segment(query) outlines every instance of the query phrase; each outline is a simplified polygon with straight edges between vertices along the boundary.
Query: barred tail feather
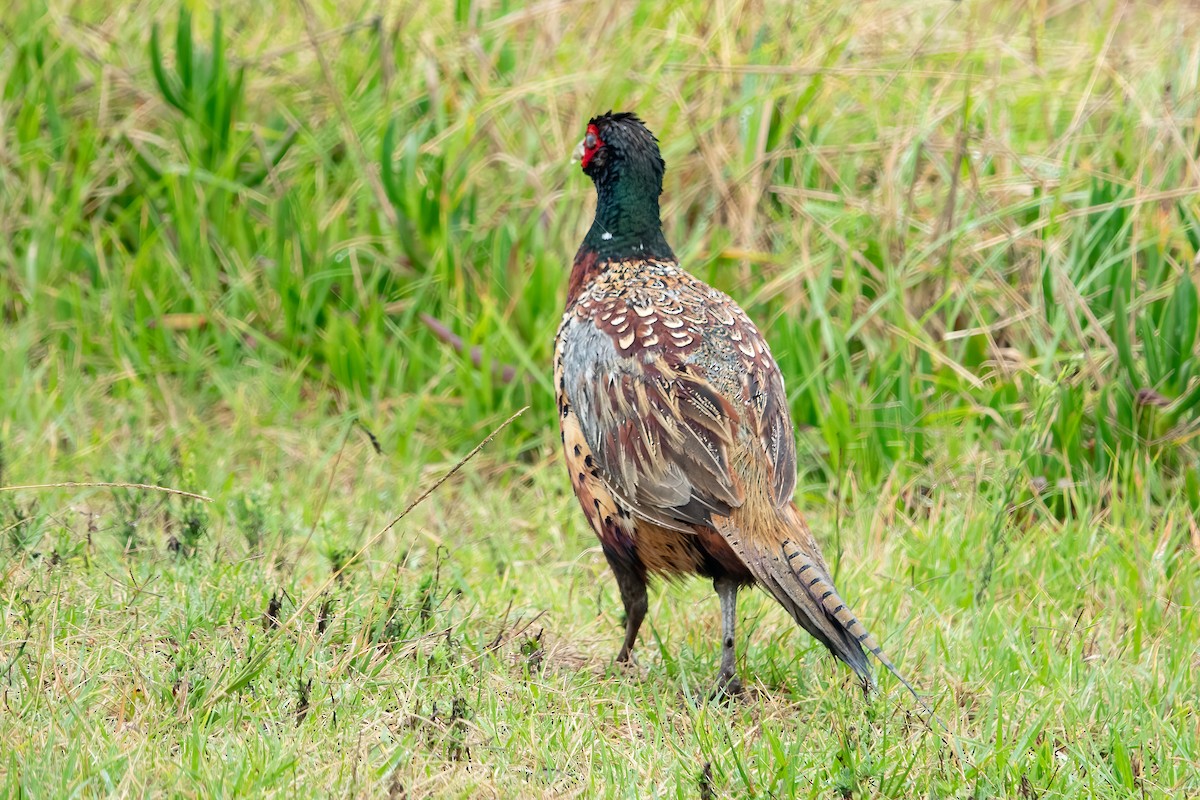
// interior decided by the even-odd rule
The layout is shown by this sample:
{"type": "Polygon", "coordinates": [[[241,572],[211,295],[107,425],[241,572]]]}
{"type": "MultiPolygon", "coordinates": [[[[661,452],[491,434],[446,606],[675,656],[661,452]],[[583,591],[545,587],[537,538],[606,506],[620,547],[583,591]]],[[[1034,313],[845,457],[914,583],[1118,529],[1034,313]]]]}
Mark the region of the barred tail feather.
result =
{"type": "Polygon", "coordinates": [[[832,653],[851,667],[867,687],[874,687],[874,682],[866,656],[861,645],[846,628],[832,621],[819,598],[829,584],[822,570],[810,560],[790,562],[777,556],[766,562],[765,574],[760,577],[760,581],[802,627],[827,646],[832,653]]]}
{"type": "Polygon", "coordinates": [[[810,558],[789,542],[790,549],[785,554],[778,549],[778,539],[787,537],[786,529],[774,529],[766,540],[747,535],[734,519],[717,519],[718,530],[754,575],[759,584],[773,596],[805,631],[827,646],[832,653],[851,667],[868,688],[874,685],[868,661],[861,644],[844,625],[827,611],[821,596],[832,584],[821,561],[810,558]],[[793,551],[805,556],[802,562],[798,555],[788,560],[793,551]]]}
{"type": "Polygon", "coordinates": [[[909,681],[903,676],[885,654],[877,641],[856,617],[839,595],[827,573],[798,545],[790,539],[785,539],[780,546],[783,559],[793,577],[804,589],[812,600],[820,604],[825,614],[837,623],[841,630],[854,644],[863,662],[862,669],[836,649],[831,647],[834,653],[845,661],[873,687],[874,683],[865,665],[865,658],[862,654],[864,647],[898,680],[903,684],[919,703],[926,705],[909,681]]]}
{"type": "Polygon", "coordinates": [[[869,689],[875,685],[866,653],[870,653],[910,691],[920,704],[928,710],[928,706],[885,654],[877,641],[864,627],[837,592],[817,545],[795,508],[789,504],[783,515],[769,520],[714,517],[715,526],[762,586],[784,607],[799,625],[851,668],[869,689]],[[752,535],[748,531],[762,531],[764,534],[752,535]]]}

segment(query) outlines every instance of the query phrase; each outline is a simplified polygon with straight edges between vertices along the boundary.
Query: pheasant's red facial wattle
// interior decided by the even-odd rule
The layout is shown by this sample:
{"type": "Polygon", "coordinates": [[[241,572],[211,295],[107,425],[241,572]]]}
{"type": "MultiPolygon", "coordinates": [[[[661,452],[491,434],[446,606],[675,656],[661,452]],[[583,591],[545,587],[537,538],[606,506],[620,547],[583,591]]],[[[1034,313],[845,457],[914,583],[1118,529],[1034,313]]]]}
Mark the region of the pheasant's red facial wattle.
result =
{"type": "Polygon", "coordinates": [[[585,136],[581,144],[582,154],[580,160],[581,168],[586,169],[594,156],[604,144],[600,136],[598,128],[595,124],[589,124],[587,128],[585,136]]]}

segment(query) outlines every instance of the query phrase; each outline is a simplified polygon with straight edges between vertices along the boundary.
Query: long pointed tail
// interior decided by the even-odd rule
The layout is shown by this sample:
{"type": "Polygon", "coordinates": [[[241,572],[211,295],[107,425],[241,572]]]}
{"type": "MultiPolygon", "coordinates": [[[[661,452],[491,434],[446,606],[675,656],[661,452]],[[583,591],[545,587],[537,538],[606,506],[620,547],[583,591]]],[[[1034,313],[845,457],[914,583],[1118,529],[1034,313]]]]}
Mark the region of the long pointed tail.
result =
{"type": "MultiPolygon", "coordinates": [[[[800,626],[828,647],[833,654],[850,666],[868,687],[875,687],[865,650],[869,652],[908,689],[922,706],[928,707],[883,651],[876,639],[870,634],[837,592],[817,545],[798,511],[789,505],[775,523],[762,526],[772,528],[764,535],[746,535],[747,531],[738,529],[738,520],[730,519],[718,528],[760,583],[791,615],[800,626]]],[[[752,530],[759,526],[747,526],[752,530]]]]}
{"type": "MultiPolygon", "coordinates": [[[[925,704],[911,684],[884,653],[878,642],[856,617],[838,593],[822,564],[810,556],[800,544],[790,538],[782,542],[780,548],[781,558],[773,563],[786,565],[783,570],[795,580],[783,584],[799,583],[811,603],[818,604],[826,616],[837,623],[842,644],[851,643],[849,659],[843,652],[843,647],[829,646],[834,654],[846,661],[870,686],[874,685],[863,651],[865,647],[882,665],[899,680],[920,703],[925,704]]],[[[790,598],[794,590],[788,592],[790,598]]]]}

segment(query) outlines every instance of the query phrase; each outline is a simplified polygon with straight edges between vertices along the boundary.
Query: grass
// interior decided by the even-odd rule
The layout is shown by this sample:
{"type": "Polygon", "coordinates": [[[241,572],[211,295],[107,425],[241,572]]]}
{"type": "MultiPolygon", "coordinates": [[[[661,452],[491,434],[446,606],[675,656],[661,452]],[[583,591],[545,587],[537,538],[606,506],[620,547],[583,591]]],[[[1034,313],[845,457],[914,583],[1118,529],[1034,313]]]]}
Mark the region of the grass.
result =
{"type": "Polygon", "coordinates": [[[120,487],[0,490],[0,792],[7,796],[681,796],[1191,797],[1199,793],[1200,566],[1196,261],[1200,246],[1197,12],[1185,3],[717,4],[479,4],[281,4],[224,3],[220,20],[173,3],[17,2],[0,16],[0,487],[67,482],[153,483],[201,493],[213,502],[120,487]],[[837,665],[757,592],[740,603],[739,655],[749,696],[727,707],[706,700],[717,659],[717,601],[700,581],[656,589],[635,671],[616,670],[620,600],[558,464],[548,366],[568,262],[590,217],[591,187],[566,160],[588,115],[611,108],[639,110],[663,140],[667,236],[691,270],[734,295],[767,332],[785,375],[798,432],[801,501],[851,602],[943,719],[963,758],[924,725],[895,681],[867,700],[837,665]],[[529,409],[393,529],[385,526],[517,408],[529,409]]]}

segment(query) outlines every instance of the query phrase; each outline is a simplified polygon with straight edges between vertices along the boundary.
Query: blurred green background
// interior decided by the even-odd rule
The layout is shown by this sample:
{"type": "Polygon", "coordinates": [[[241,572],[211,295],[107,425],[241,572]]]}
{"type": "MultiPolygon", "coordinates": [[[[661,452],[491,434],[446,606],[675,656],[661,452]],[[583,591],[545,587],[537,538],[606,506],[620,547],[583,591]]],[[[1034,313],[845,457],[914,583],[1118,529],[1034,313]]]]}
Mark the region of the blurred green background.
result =
{"type": "Polygon", "coordinates": [[[143,383],[219,403],[244,380],[296,380],[383,428],[387,449],[410,458],[432,447],[463,449],[516,406],[533,405],[506,440],[514,448],[539,447],[551,426],[549,361],[565,275],[593,204],[589,182],[567,160],[588,116],[611,108],[637,110],[658,134],[669,166],[664,198],[667,235],[690,270],[734,295],[766,328],[786,378],[809,489],[849,481],[865,489],[1021,450],[1023,475],[1009,491],[1039,496],[1060,515],[1138,482],[1162,502],[1182,489],[1200,507],[1194,448],[1200,388],[1196,373],[1197,300],[1193,273],[1200,237],[1196,46],[1185,38],[1193,16],[1180,7],[992,5],[785,4],[568,6],[460,2],[433,9],[297,5],[276,16],[254,3],[227,3],[221,17],[160,4],[19,4],[4,15],[0,305],[4,327],[5,416],[33,425],[55,411],[46,390],[80,376],[108,380],[112,394],[143,383]]]}

